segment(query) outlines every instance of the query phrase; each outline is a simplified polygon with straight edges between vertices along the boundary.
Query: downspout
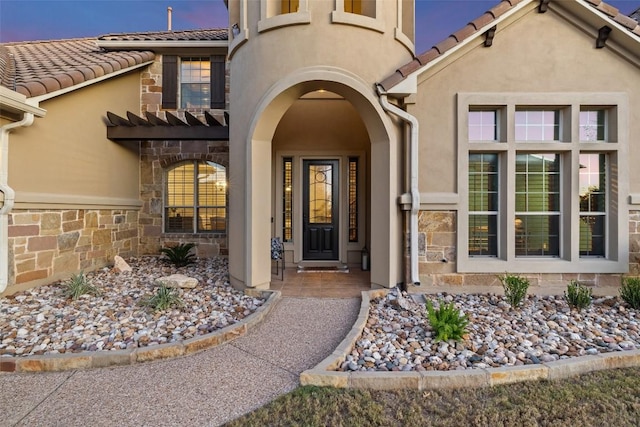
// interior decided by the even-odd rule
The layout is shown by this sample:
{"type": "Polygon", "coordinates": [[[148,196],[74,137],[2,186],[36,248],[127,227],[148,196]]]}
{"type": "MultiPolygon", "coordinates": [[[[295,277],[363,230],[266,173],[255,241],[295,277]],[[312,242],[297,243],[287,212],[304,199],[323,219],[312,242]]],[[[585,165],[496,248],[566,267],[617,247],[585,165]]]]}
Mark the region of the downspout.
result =
{"type": "Polygon", "coordinates": [[[34,122],[34,113],[25,113],[21,121],[8,124],[0,127],[0,190],[4,195],[4,202],[0,210],[0,293],[4,292],[8,285],[8,265],[9,259],[8,252],[8,216],[13,208],[15,200],[15,192],[8,184],[8,171],[9,163],[8,159],[9,149],[9,133],[14,129],[20,127],[28,127],[34,122]]]}
{"type": "Polygon", "coordinates": [[[410,160],[410,195],[411,199],[410,222],[410,254],[411,282],[418,287],[420,283],[418,264],[418,217],[420,206],[420,194],[418,188],[418,136],[419,124],[417,118],[389,102],[387,98],[387,94],[379,83],[377,89],[382,107],[388,112],[397,116],[410,125],[410,133],[407,152],[410,160]]]}

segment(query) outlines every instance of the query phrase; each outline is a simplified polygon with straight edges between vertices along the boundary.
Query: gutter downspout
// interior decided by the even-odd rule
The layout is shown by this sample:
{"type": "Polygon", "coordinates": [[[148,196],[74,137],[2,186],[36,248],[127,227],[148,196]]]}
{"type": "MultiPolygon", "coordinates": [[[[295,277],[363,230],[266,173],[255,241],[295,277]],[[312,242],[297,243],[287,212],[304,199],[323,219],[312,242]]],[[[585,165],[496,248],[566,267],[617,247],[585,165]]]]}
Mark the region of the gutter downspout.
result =
{"type": "Polygon", "coordinates": [[[8,184],[8,169],[9,163],[8,159],[9,147],[9,133],[14,129],[20,127],[29,127],[34,121],[34,113],[25,113],[23,119],[17,122],[11,123],[0,127],[0,190],[4,195],[4,203],[0,210],[0,294],[5,291],[8,285],[8,216],[13,208],[15,201],[15,192],[8,184]]]}
{"type": "Polygon", "coordinates": [[[384,90],[381,85],[377,84],[376,87],[381,104],[384,110],[397,116],[404,121],[409,124],[410,128],[409,146],[408,155],[410,159],[410,195],[411,199],[410,222],[410,253],[411,275],[411,282],[416,286],[420,286],[420,281],[418,265],[418,215],[420,207],[420,194],[418,188],[418,136],[419,124],[417,118],[389,102],[387,98],[387,94],[384,90]]]}

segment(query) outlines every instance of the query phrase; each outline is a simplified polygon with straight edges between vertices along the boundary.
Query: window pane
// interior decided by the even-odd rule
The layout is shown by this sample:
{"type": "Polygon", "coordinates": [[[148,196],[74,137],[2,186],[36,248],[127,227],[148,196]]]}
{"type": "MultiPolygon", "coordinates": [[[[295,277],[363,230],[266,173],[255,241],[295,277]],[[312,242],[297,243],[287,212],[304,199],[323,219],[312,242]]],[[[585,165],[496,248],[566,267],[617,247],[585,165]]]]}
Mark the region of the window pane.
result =
{"type": "Polygon", "coordinates": [[[469,111],[469,141],[497,141],[497,111],[469,111]]]}
{"type": "Polygon", "coordinates": [[[516,256],[559,256],[559,225],[560,215],[516,215],[515,225],[516,235],[516,241],[515,246],[516,252],[516,256]]]}
{"type": "Polygon", "coordinates": [[[521,141],[559,141],[560,119],[560,111],[554,110],[518,110],[515,114],[515,128],[516,140],[521,141]]]}
{"type": "Polygon", "coordinates": [[[349,160],[349,184],[348,182],[349,190],[349,242],[358,242],[358,158],[352,157],[349,160]]]}
{"type": "Polygon", "coordinates": [[[210,162],[198,164],[198,177],[197,181],[198,195],[197,205],[198,215],[198,231],[210,231],[223,232],[226,228],[226,203],[227,193],[226,170],[224,166],[210,162]]]}
{"type": "Polygon", "coordinates": [[[193,83],[189,84],[181,84],[181,108],[209,108],[211,100],[210,88],[210,84],[193,83]]]}
{"type": "Polygon", "coordinates": [[[606,194],[607,177],[606,172],[606,155],[597,153],[589,154],[581,153],[579,159],[580,164],[579,175],[580,227],[580,256],[605,256],[606,194]]]}
{"type": "Polygon", "coordinates": [[[580,112],[580,141],[586,142],[605,141],[605,110],[584,110],[580,112]]]}
{"type": "Polygon", "coordinates": [[[298,12],[299,4],[299,0],[281,0],[281,13],[283,14],[290,13],[294,13],[298,12]]]}
{"type": "Polygon", "coordinates": [[[493,153],[469,154],[469,173],[468,177],[469,187],[469,255],[484,256],[498,256],[497,239],[497,214],[499,202],[498,183],[498,155],[493,153]]]}
{"type": "Polygon", "coordinates": [[[283,183],[282,181],[283,188],[283,242],[291,242],[293,239],[292,227],[293,211],[293,198],[292,175],[292,158],[283,158],[283,183]]]}
{"type": "Polygon", "coordinates": [[[559,256],[560,191],[560,159],[558,154],[516,154],[516,192],[515,196],[516,208],[516,256],[540,256],[544,255],[559,256]]]}

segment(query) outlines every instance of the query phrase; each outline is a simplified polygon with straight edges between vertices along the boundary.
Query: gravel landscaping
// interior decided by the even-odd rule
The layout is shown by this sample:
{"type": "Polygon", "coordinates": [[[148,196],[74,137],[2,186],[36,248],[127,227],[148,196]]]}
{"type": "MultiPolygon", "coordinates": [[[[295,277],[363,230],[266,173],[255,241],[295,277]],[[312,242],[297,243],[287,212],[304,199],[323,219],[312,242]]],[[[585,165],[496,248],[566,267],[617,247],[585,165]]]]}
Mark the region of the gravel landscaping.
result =
{"type": "Polygon", "coordinates": [[[264,299],[247,296],[231,287],[228,282],[228,267],[226,258],[201,259],[185,267],[177,268],[155,256],[127,259],[133,271],[116,273],[112,268],[107,267],[85,275],[101,292],[100,296],[83,295],[76,300],[66,299],[61,282],[0,298],[0,356],[21,356],[99,351],[120,350],[174,342],[209,333],[235,323],[249,315],[264,303],[264,299]],[[156,293],[158,279],[174,274],[181,274],[199,280],[195,289],[177,289],[184,307],[157,311],[141,305],[142,301],[156,293]]]}
{"type": "Polygon", "coordinates": [[[440,294],[426,296],[437,306],[439,301],[453,302],[469,319],[468,332],[461,341],[436,342],[426,314],[423,296],[408,296],[391,290],[385,297],[372,299],[367,323],[355,346],[339,367],[339,371],[401,371],[456,370],[536,364],[586,355],[640,348],[640,312],[630,308],[618,297],[595,298],[591,306],[581,311],[572,310],[562,296],[527,296],[520,307],[513,309],[504,296],[471,294],[452,295],[440,294]]]}

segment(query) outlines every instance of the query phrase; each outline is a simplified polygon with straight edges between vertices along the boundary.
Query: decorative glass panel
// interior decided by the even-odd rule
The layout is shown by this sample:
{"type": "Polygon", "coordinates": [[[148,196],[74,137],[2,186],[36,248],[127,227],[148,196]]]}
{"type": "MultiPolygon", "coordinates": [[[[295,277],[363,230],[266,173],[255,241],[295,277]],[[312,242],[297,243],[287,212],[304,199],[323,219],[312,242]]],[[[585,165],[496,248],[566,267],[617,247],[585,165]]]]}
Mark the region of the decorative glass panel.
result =
{"type": "Polygon", "coordinates": [[[606,154],[580,154],[579,184],[580,216],[580,256],[605,256],[606,192],[606,154]]]}
{"type": "Polygon", "coordinates": [[[558,154],[516,154],[516,192],[515,196],[516,210],[515,226],[516,230],[516,256],[545,255],[559,256],[560,193],[560,159],[558,154]]]}
{"type": "Polygon", "coordinates": [[[469,255],[498,256],[497,246],[497,222],[499,197],[498,188],[498,154],[469,154],[469,255]]]}
{"type": "Polygon", "coordinates": [[[560,111],[556,110],[520,110],[515,112],[515,135],[516,141],[559,141],[560,129],[560,111]]]}
{"type": "Polygon", "coordinates": [[[211,64],[209,58],[181,58],[180,87],[181,108],[209,108],[211,103],[211,93],[210,82],[211,64]]]}
{"type": "Polygon", "coordinates": [[[585,142],[590,142],[605,141],[605,110],[582,110],[580,113],[580,122],[579,126],[580,130],[580,141],[585,142]]]}
{"type": "Polygon", "coordinates": [[[291,242],[293,239],[293,230],[292,226],[293,222],[293,189],[292,178],[293,174],[292,165],[292,158],[283,158],[283,183],[282,181],[283,188],[283,242],[291,242]]]}
{"type": "Polygon", "coordinates": [[[333,173],[331,165],[309,165],[309,224],[325,224],[332,223],[332,187],[333,173]]]}
{"type": "Polygon", "coordinates": [[[358,158],[352,156],[349,160],[349,238],[349,242],[358,242],[358,158]]]}
{"type": "Polygon", "coordinates": [[[471,141],[498,141],[497,128],[497,111],[469,111],[469,134],[468,139],[471,141]]]}

